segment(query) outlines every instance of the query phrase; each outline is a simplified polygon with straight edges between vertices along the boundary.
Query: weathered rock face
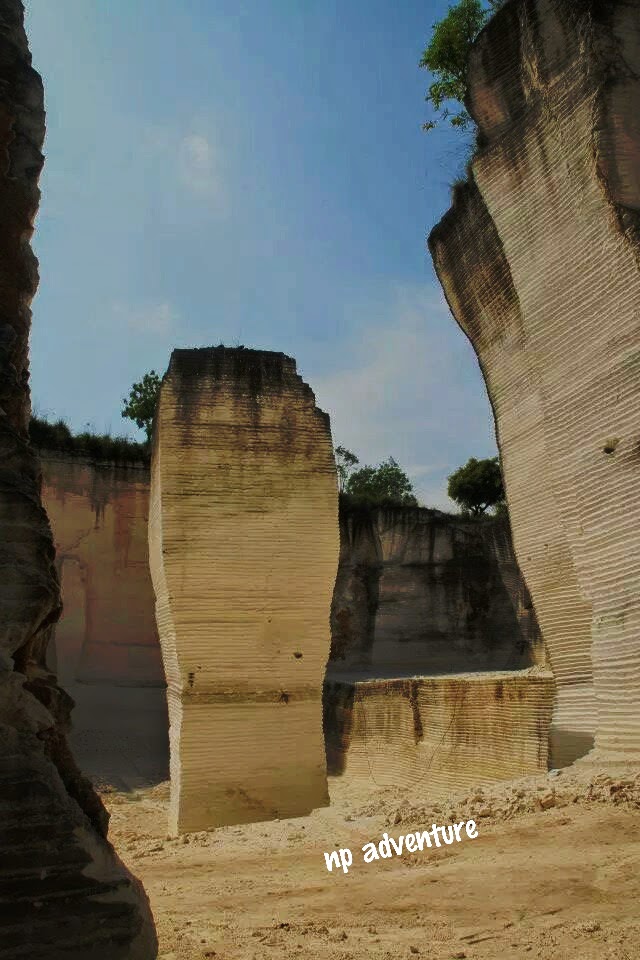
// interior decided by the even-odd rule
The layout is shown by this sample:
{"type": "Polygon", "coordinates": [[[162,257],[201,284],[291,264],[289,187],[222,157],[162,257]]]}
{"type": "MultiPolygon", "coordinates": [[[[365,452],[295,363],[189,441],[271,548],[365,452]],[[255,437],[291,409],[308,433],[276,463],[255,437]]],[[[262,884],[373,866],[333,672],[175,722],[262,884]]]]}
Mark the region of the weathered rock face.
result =
{"type": "Polygon", "coordinates": [[[222,348],[174,351],[162,387],[154,427],[149,535],[150,563],[156,598],[156,611],[168,687],[171,759],[171,831],[196,830],[224,824],[300,815],[328,802],[322,726],[321,690],[330,646],[329,613],[339,554],[337,483],[328,417],[316,407],[313,393],[296,373],[295,362],[282,354],[222,348]]]}
{"type": "MultiPolygon", "coordinates": [[[[507,520],[491,519],[480,523],[422,508],[406,507],[371,511],[343,507],[340,512],[340,557],[331,610],[331,669],[364,678],[442,672],[523,668],[546,660],[527,588],[516,563],[507,520]]],[[[146,466],[92,461],[54,451],[41,450],[43,503],[50,517],[62,587],[64,611],[47,654],[54,669],[56,649],[60,660],[58,674],[64,684],[97,683],[124,686],[165,686],[154,612],[154,597],[148,567],[147,525],[150,473],[146,466]]]]}
{"type": "MultiPolygon", "coordinates": [[[[545,664],[546,657],[524,581],[516,563],[507,520],[491,519],[480,523],[422,508],[356,510],[343,507],[340,512],[340,557],[331,610],[331,652],[324,691],[325,742],[332,771],[348,764],[350,773],[359,769],[355,759],[367,746],[359,738],[365,726],[352,723],[351,712],[335,707],[334,683],[341,680],[339,704],[348,700],[345,681],[442,674],[514,670],[545,664]],[[341,760],[336,752],[344,741],[345,753],[341,760]]],[[[42,450],[43,499],[51,520],[62,576],[64,614],[54,633],[63,681],[76,702],[71,742],[84,771],[126,789],[165,779],[168,760],[166,699],[160,690],[121,689],[156,685],[162,672],[148,568],[145,521],[148,513],[149,477],[147,468],[96,462],[42,450]]],[[[407,776],[419,769],[425,753],[414,749],[407,725],[400,725],[387,745],[408,739],[407,776]]],[[[472,712],[465,719],[468,737],[485,749],[486,726],[473,727],[483,710],[471,697],[472,712]]],[[[389,684],[383,701],[385,713],[395,716],[394,697],[402,697],[403,685],[389,684]]],[[[509,733],[509,755],[515,763],[514,744],[523,731],[509,733]]],[[[481,705],[490,685],[472,685],[481,705]]],[[[426,780],[425,789],[441,781],[426,780]]],[[[501,768],[508,776],[511,761],[501,768]]]]}
{"type": "Polygon", "coordinates": [[[378,786],[420,785],[427,797],[506,779],[538,773],[547,769],[549,730],[553,708],[554,682],[551,672],[536,667],[526,670],[354,682],[328,681],[325,697],[325,729],[329,771],[355,779],[373,780],[378,786]]]}
{"type": "Polygon", "coordinates": [[[329,772],[382,785],[420,784],[425,796],[537,772],[547,768],[549,728],[555,688],[528,595],[514,557],[507,521],[473,522],[417,507],[341,512],[341,561],[332,604],[332,652],[324,694],[324,728],[329,772]]]}
{"type": "Polygon", "coordinates": [[[490,520],[485,523],[450,517],[428,509],[402,507],[376,510],[343,509],[340,522],[341,540],[340,564],[332,602],[332,632],[331,671],[359,678],[496,670],[518,670],[546,660],[530,599],[514,558],[507,521],[490,520]]]}
{"type": "Polygon", "coordinates": [[[517,557],[531,593],[559,688],[552,737],[556,765],[584,754],[595,741],[596,754],[637,756],[640,749],[640,557],[638,423],[640,411],[640,278],[637,265],[640,248],[640,20],[636,1],[511,0],[482,33],[471,56],[469,108],[479,127],[479,148],[473,160],[471,182],[457,192],[452,209],[430,235],[430,249],[452,311],[478,353],[494,410],[517,557]]]}
{"type": "Polygon", "coordinates": [[[126,686],[164,686],[164,677],[154,613],[154,598],[148,563],[148,534],[149,472],[144,466],[95,463],[62,454],[45,453],[41,456],[43,477],[42,498],[51,522],[64,604],[64,615],[56,627],[54,642],[49,645],[49,662],[63,684],[108,683],[126,686]]]}
{"type": "Polygon", "coordinates": [[[37,286],[37,263],[29,244],[39,199],[38,180],[43,161],[44,116],[42,82],[32,66],[23,25],[23,6],[18,0],[0,0],[0,269],[0,861],[0,958],[39,960],[83,960],[90,955],[97,960],[133,958],[148,960],[156,956],[156,941],[146,897],[105,840],[107,816],[89,783],[78,773],[65,741],[71,703],[45,665],[47,641],[61,609],[49,523],[41,504],[39,464],[26,439],[30,407],[28,379],[28,339],[31,319],[30,302],[37,286]]]}

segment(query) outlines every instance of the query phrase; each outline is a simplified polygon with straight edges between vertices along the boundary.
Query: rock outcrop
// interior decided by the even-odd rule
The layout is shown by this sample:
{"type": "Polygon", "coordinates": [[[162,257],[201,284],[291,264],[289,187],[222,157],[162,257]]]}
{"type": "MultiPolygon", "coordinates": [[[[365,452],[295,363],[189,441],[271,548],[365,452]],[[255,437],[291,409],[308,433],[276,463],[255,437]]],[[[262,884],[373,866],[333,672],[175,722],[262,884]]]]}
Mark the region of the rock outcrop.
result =
{"type": "Polygon", "coordinates": [[[218,825],[301,815],[328,802],[322,726],[322,684],[330,647],[329,614],[339,555],[338,503],[336,473],[328,417],[316,407],[313,393],[297,374],[294,361],[281,353],[219,348],[174,351],[162,385],[154,426],[149,535],[150,565],[156,597],[156,612],[168,686],[171,762],[170,831],[201,830],[218,825]]]}
{"type": "Polygon", "coordinates": [[[40,499],[40,467],[28,443],[27,428],[30,411],[28,345],[31,318],[30,303],[38,283],[37,262],[29,244],[39,200],[38,180],[43,161],[44,114],[42,81],[33,69],[23,26],[23,6],[18,0],[0,0],[0,357],[0,959],[5,960],[86,960],[152,960],[156,955],[156,939],[146,896],[106,842],[107,815],[90,785],[77,770],[66,743],[71,702],[46,667],[46,645],[61,608],[50,527],[40,499]]]}
{"type": "Polygon", "coordinates": [[[638,757],[640,746],[640,499],[639,490],[640,338],[640,21],[636,0],[509,0],[482,32],[470,57],[468,107],[478,126],[478,147],[471,163],[469,182],[455,190],[453,207],[431,234],[428,245],[452,311],[478,354],[494,410],[516,553],[530,591],[559,688],[553,727],[554,763],[566,763],[595,747],[594,758],[638,757]]]}
{"type": "Polygon", "coordinates": [[[330,670],[360,679],[458,672],[520,669],[545,662],[545,654],[527,590],[514,557],[507,519],[489,519],[481,523],[427,509],[407,507],[367,509],[344,506],[340,518],[341,545],[340,562],[332,603],[332,645],[330,670]]]}

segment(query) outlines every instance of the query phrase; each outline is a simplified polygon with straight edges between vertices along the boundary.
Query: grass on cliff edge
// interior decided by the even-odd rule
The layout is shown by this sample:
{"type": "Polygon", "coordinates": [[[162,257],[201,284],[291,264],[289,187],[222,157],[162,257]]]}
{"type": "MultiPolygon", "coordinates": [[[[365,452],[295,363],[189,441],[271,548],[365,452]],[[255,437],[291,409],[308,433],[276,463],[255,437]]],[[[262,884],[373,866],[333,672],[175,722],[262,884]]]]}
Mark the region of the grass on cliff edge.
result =
{"type": "Polygon", "coordinates": [[[70,455],[95,460],[104,460],[119,463],[150,463],[150,447],[148,443],[140,443],[124,437],[114,437],[109,434],[96,434],[85,432],[74,435],[63,419],[50,424],[46,419],[32,416],[30,421],[29,432],[32,444],[39,449],[64,453],[70,455]]]}

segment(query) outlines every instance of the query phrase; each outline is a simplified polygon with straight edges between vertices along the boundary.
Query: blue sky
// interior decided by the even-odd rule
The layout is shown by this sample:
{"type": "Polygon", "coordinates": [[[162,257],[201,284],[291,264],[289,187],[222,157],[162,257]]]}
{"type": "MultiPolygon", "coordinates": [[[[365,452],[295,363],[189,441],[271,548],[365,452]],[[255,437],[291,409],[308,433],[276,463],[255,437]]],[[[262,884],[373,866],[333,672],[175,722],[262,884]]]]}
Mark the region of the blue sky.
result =
{"type": "Polygon", "coordinates": [[[43,195],[34,241],[42,280],[33,304],[32,389],[36,412],[67,421],[72,428],[143,437],[119,412],[131,384],[151,368],[164,373],[172,348],[228,343],[282,351],[294,356],[319,405],[331,414],[333,438],[373,465],[391,455],[406,469],[425,505],[447,507],[446,476],[469,457],[495,455],[490,409],[475,356],[446,307],[426,249],[426,234],[449,206],[449,186],[463,169],[466,145],[458,132],[421,132],[429,75],[416,67],[432,24],[446,12],[448,0],[397,3],[379,0],[27,0],[27,27],[35,66],[44,77],[47,114],[43,195]]]}

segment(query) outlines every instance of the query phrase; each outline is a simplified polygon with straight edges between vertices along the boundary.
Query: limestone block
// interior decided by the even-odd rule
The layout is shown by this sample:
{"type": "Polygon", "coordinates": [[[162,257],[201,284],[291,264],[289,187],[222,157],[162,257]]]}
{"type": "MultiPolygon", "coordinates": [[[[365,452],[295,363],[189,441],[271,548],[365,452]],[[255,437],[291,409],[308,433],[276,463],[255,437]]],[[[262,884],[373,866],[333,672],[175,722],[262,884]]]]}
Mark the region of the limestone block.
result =
{"type": "Polygon", "coordinates": [[[34,72],[23,26],[24,6],[17,0],[0,0],[0,369],[0,960],[152,960],[157,954],[157,943],[146,896],[105,839],[108,817],[95,792],[76,767],[66,742],[72,702],[46,668],[46,647],[61,608],[50,527],[40,499],[40,467],[26,437],[30,411],[28,363],[28,340],[31,321],[30,303],[38,283],[37,262],[29,245],[39,199],[38,180],[43,161],[44,117],[42,79],[34,72]]]}
{"type": "Polygon", "coordinates": [[[162,387],[154,424],[149,535],[150,566],[156,597],[156,612],[168,687],[171,763],[170,830],[179,832],[271,818],[302,815],[328,802],[322,731],[321,689],[330,646],[329,613],[339,554],[337,482],[328,417],[316,407],[313,393],[297,374],[294,361],[281,353],[219,348],[174,351],[162,387]]]}
{"type": "Polygon", "coordinates": [[[559,688],[553,732],[555,765],[583,755],[593,743],[601,757],[638,756],[640,745],[640,509],[638,466],[640,287],[638,264],[640,245],[640,138],[637,120],[640,103],[640,22],[635,1],[625,0],[604,4],[591,0],[512,0],[494,18],[475,45],[469,68],[469,108],[479,127],[479,147],[472,161],[470,182],[456,192],[453,207],[431,234],[429,245],[452,311],[477,352],[494,410],[517,558],[530,590],[559,688]]]}
{"type": "Polygon", "coordinates": [[[351,780],[368,780],[379,786],[419,786],[425,797],[446,794],[478,785],[539,773],[547,770],[549,730],[553,708],[554,682],[551,672],[533,666],[529,670],[446,675],[405,679],[373,680],[352,683],[336,681],[329,684],[325,701],[325,732],[330,772],[347,776],[351,780]]]}

